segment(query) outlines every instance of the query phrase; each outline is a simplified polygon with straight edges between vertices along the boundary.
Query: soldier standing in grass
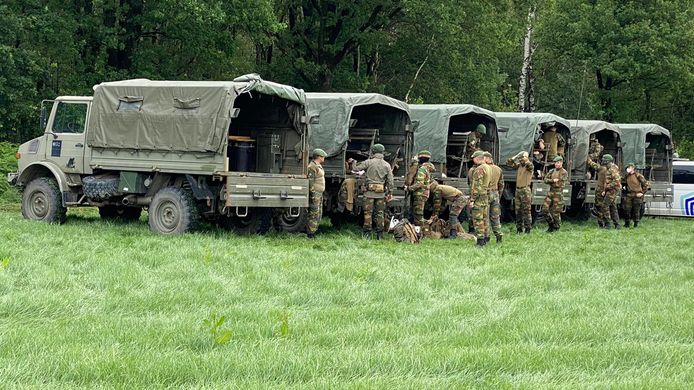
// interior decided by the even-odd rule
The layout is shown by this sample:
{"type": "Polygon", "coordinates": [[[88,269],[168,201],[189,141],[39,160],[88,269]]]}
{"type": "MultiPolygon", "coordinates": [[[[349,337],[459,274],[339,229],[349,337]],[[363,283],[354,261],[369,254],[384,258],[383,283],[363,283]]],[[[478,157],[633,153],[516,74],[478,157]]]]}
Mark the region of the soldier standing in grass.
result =
{"type": "Polygon", "coordinates": [[[594,169],[598,169],[598,177],[595,198],[595,206],[597,210],[598,227],[610,229],[609,221],[612,220],[615,229],[620,229],[619,218],[615,202],[617,194],[621,188],[621,177],[617,166],[613,163],[614,159],[609,153],[602,156],[602,162],[603,166],[599,166],[595,163],[591,164],[594,169]]]}
{"type": "Polygon", "coordinates": [[[624,200],[625,222],[624,227],[630,227],[630,220],[633,220],[633,224],[634,228],[638,227],[641,214],[641,209],[643,202],[643,197],[646,191],[648,191],[650,184],[641,173],[637,172],[634,164],[629,164],[626,169],[627,175],[626,181],[627,193],[624,200]]]}
{"type": "Polygon", "coordinates": [[[569,177],[567,172],[563,167],[563,157],[557,156],[553,159],[554,163],[554,169],[550,170],[544,178],[544,182],[551,186],[545,198],[543,206],[543,212],[548,224],[548,228],[547,232],[551,233],[559,230],[561,223],[561,213],[564,205],[563,200],[563,188],[568,182],[569,177]]]}
{"type": "Polygon", "coordinates": [[[431,178],[430,174],[436,170],[432,163],[427,161],[422,164],[418,169],[414,183],[409,189],[413,194],[413,209],[414,225],[419,226],[423,226],[424,219],[423,215],[425,206],[430,194],[431,178]]]}
{"type": "Polygon", "coordinates": [[[506,165],[513,169],[517,169],[515,197],[514,201],[515,205],[515,212],[517,232],[521,234],[524,230],[526,233],[530,233],[532,228],[532,216],[531,212],[532,198],[531,184],[533,173],[533,165],[529,158],[528,152],[520,152],[515,156],[507,160],[506,165]]]}
{"type": "Polygon", "coordinates": [[[309,203],[308,214],[307,237],[313,239],[320,223],[322,211],[322,196],[325,189],[325,175],[322,165],[327,155],[324,150],[318,148],[313,150],[312,155],[313,159],[307,167],[309,183],[309,203]]]}
{"type": "Polygon", "coordinates": [[[381,144],[374,144],[371,148],[373,155],[368,159],[356,165],[356,169],[360,171],[365,171],[366,185],[362,207],[364,212],[363,238],[371,239],[373,226],[372,214],[376,224],[376,238],[380,240],[382,238],[385,225],[385,210],[387,198],[390,198],[394,185],[391,165],[384,158],[385,147],[381,144]]]}
{"type": "Polygon", "coordinates": [[[491,168],[491,175],[488,189],[489,195],[489,215],[491,228],[496,238],[497,243],[502,243],[503,234],[501,228],[501,214],[500,195],[503,191],[504,185],[503,174],[501,168],[493,163],[493,158],[490,152],[484,152],[485,163],[491,168]]]}
{"type": "Polygon", "coordinates": [[[471,195],[470,203],[471,209],[471,214],[474,224],[475,233],[477,240],[477,245],[481,247],[486,245],[486,238],[488,235],[488,228],[487,223],[489,216],[489,195],[488,191],[491,174],[491,169],[484,161],[484,151],[479,150],[472,154],[473,162],[476,166],[472,174],[471,195]]]}

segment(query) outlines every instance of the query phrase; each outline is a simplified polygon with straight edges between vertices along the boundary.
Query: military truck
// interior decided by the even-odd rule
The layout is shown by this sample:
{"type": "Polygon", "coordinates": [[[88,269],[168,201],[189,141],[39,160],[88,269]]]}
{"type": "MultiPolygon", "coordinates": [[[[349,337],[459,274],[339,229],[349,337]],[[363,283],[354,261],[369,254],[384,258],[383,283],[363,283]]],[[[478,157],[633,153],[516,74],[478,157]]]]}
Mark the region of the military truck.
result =
{"type": "MultiPolygon", "coordinates": [[[[615,158],[614,162],[622,169],[622,133],[619,127],[611,123],[595,120],[571,120],[571,132],[575,142],[572,171],[570,171],[572,183],[574,183],[572,203],[570,214],[574,216],[589,217],[594,204],[597,181],[597,172],[593,171],[587,164],[591,139],[596,139],[603,149],[598,158],[605,154],[610,154],[615,158]]],[[[621,196],[617,195],[617,204],[621,203],[621,196]]]]}
{"type": "Polygon", "coordinates": [[[470,157],[474,150],[480,149],[490,152],[496,162],[499,156],[499,142],[496,117],[493,112],[473,105],[465,104],[412,104],[410,108],[413,120],[413,125],[416,129],[414,137],[415,151],[428,150],[432,153],[431,161],[437,166],[437,171],[433,176],[442,183],[453,186],[469,194],[468,171],[474,165],[470,157]],[[486,134],[480,134],[477,130],[477,125],[484,125],[486,134]]]}
{"type": "MultiPolygon", "coordinates": [[[[523,151],[527,152],[534,166],[534,171],[532,183],[532,203],[537,210],[544,203],[544,199],[549,189],[549,185],[545,184],[542,179],[547,172],[554,168],[553,158],[558,154],[564,158],[564,167],[569,173],[572,167],[573,141],[569,122],[565,119],[552,113],[532,113],[496,112],[497,122],[499,126],[500,158],[500,165],[503,169],[504,179],[506,184],[502,198],[502,205],[504,216],[512,214],[515,191],[516,171],[506,165],[506,161],[523,151]]],[[[563,194],[565,207],[570,207],[572,199],[572,185],[564,187],[563,194]]]]}
{"type": "MultiPolygon", "coordinates": [[[[664,202],[672,207],[673,197],[673,145],[670,133],[667,129],[655,124],[617,124],[622,133],[623,147],[623,160],[626,165],[633,163],[651,184],[651,189],[644,194],[644,203],[657,202],[664,202]]],[[[622,169],[623,175],[625,175],[624,169],[622,169]]]]}
{"type": "Polygon", "coordinates": [[[139,79],[102,83],[94,87],[94,97],[62,96],[54,99],[49,115],[45,104],[42,110],[43,135],[21,145],[19,149],[19,171],[9,175],[9,181],[20,187],[22,194],[22,214],[29,219],[62,224],[68,207],[96,206],[103,218],[139,219],[143,208],[148,209],[150,229],[163,234],[175,234],[192,230],[201,218],[216,220],[241,232],[265,232],[270,226],[272,214],[296,216],[308,205],[308,181],[306,175],[306,157],[307,132],[304,91],[288,86],[265,81],[256,75],[247,75],[231,81],[155,81],[139,79]]]}
{"type": "Polygon", "coordinates": [[[306,93],[307,98],[311,148],[323,148],[328,156],[323,164],[326,178],[326,190],[324,194],[324,215],[329,216],[333,224],[338,226],[346,222],[357,222],[361,213],[363,179],[353,173],[356,163],[368,159],[371,154],[371,146],[377,143],[383,144],[386,150],[383,157],[392,165],[394,180],[393,199],[388,204],[389,213],[402,213],[405,207],[404,179],[407,168],[407,162],[412,158],[413,148],[413,134],[409,109],[406,103],[380,94],[368,93],[306,93]]]}

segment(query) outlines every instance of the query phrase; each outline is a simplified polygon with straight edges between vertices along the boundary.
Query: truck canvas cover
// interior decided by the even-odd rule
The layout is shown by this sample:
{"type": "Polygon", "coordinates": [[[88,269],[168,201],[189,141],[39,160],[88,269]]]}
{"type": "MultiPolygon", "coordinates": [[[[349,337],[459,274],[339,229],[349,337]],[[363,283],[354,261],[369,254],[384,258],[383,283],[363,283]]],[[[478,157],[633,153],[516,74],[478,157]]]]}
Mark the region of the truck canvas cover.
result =
{"type": "Polygon", "coordinates": [[[384,129],[384,133],[393,134],[404,132],[405,127],[410,121],[410,113],[408,105],[403,102],[384,95],[372,93],[306,93],[307,109],[309,117],[310,141],[311,148],[321,148],[327,153],[328,157],[336,156],[345,149],[349,138],[350,121],[353,108],[357,106],[361,106],[378,104],[392,107],[402,111],[402,116],[389,116],[384,129]]]}
{"type": "Polygon", "coordinates": [[[222,153],[231,120],[235,97],[244,93],[260,93],[277,97],[297,103],[302,106],[307,102],[303,90],[263,80],[257,75],[252,74],[237,78],[233,81],[154,81],[146,79],[136,79],[104,83],[94,86],[94,96],[86,142],[90,147],[181,152],[222,153]]]}
{"type": "Polygon", "coordinates": [[[540,136],[540,124],[550,122],[554,122],[562,125],[571,130],[569,121],[559,116],[549,113],[533,113],[497,112],[496,116],[500,134],[500,154],[499,161],[503,163],[516,154],[521,151],[526,151],[531,152],[536,139],[540,136]]]}
{"type": "Polygon", "coordinates": [[[590,138],[591,134],[604,130],[609,130],[618,134],[621,140],[621,130],[614,124],[602,121],[592,120],[570,120],[572,137],[574,139],[573,160],[573,170],[580,172],[585,172],[587,163],[590,138]]]}
{"type": "Polygon", "coordinates": [[[634,163],[640,169],[645,168],[647,164],[646,159],[646,142],[647,135],[661,135],[667,138],[669,144],[672,144],[670,132],[666,129],[656,124],[616,124],[622,132],[623,150],[623,160],[625,164],[634,163]]]}
{"type": "Polygon", "coordinates": [[[410,105],[413,121],[416,122],[415,141],[415,150],[429,150],[432,155],[431,159],[433,162],[442,163],[446,162],[446,152],[448,141],[449,127],[451,118],[455,116],[469,114],[473,113],[488,117],[491,121],[496,121],[496,117],[493,112],[473,105],[465,104],[424,104],[420,105],[410,105]]]}

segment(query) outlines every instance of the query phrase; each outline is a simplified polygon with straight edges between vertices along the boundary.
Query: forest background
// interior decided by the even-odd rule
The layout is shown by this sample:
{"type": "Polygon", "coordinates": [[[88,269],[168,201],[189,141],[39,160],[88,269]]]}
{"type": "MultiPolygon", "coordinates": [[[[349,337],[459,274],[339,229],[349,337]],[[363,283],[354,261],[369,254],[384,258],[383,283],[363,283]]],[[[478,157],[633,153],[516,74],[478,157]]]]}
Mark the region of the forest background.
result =
{"type": "Polygon", "coordinates": [[[549,111],[569,119],[601,119],[616,123],[653,122],[672,130],[679,155],[694,158],[694,4],[687,0],[591,1],[565,0],[524,1],[508,0],[357,0],[326,1],[318,0],[5,0],[0,7],[0,141],[19,143],[38,135],[40,101],[60,95],[91,95],[92,86],[104,81],[132,78],[183,80],[230,80],[245,73],[259,73],[264,78],[312,91],[347,91],[383,93],[410,103],[470,103],[496,111],[549,111]]]}

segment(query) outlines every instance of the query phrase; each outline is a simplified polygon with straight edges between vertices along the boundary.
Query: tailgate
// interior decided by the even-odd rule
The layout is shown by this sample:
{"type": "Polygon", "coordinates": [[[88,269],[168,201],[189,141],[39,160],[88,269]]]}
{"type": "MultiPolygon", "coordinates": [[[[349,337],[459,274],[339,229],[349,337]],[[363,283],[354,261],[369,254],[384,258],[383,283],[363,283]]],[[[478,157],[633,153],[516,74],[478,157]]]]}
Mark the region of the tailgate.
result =
{"type": "Polygon", "coordinates": [[[226,193],[225,207],[266,207],[273,208],[296,207],[308,207],[308,179],[301,177],[289,177],[285,175],[264,175],[260,176],[227,176],[226,193]]]}
{"type": "MultiPolygon", "coordinates": [[[[549,191],[550,187],[549,185],[541,181],[532,181],[532,205],[540,205],[544,204],[544,200],[546,195],[549,191]]],[[[563,198],[564,204],[567,207],[571,205],[572,191],[572,185],[565,185],[562,191],[563,198]]]]}
{"type": "MultiPolygon", "coordinates": [[[[597,180],[587,180],[586,183],[586,197],[583,203],[590,204],[594,204],[595,202],[596,189],[597,185],[597,180]]],[[[621,204],[621,190],[617,192],[615,200],[615,204],[621,204]]]]}
{"type": "Polygon", "coordinates": [[[673,187],[671,183],[665,182],[652,182],[650,191],[647,191],[644,195],[644,202],[673,202],[674,197],[673,194],[673,187]]]}

